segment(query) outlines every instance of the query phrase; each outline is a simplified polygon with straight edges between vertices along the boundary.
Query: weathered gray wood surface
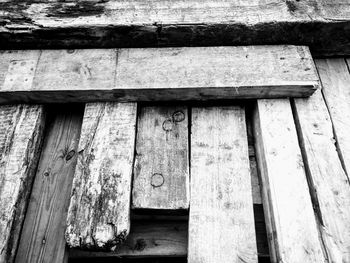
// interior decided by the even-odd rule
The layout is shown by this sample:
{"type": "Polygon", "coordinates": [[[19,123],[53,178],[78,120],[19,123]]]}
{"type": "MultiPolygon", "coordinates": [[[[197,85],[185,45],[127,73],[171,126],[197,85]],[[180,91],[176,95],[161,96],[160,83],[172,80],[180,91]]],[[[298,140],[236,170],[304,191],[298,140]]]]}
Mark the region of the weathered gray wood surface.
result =
{"type": "MultiPolygon", "coordinates": [[[[120,101],[203,100],[217,99],[301,97],[310,96],[318,86],[318,79],[310,52],[307,47],[297,46],[251,46],[247,47],[216,47],[137,49],[61,50],[46,50],[42,51],[36,67],[36,60],[32,60],[31,66],[23,67],[9,65],[9,60],[15,60],[7,50],[0,55],[0,103],[37,102],[54,103],[63,102],[120,101]],[[13,85],[13,79],[20,78],[24,70],[29,70],[30,77],[26,78],[26,85],[13,85]]],[[[35,51],[27,51],[30,55],[35,51]]],[[[41,51],[36,51],[37,57],[41,51]]],[[[28,56],[24,50],[24,55],[28,56]]]]}
{"type": "Polygon", "coordinates": [[[188,111],[186,106],[169,106],[155,107],[149,106],[147,107],[142,107],[140,113],[138,120],[138,128],[136,144],[136,152],[132,196],[133,194],[132,202],[133,208],[148,209],[164,209],[168,210],[183,209],[188,209],[189,203],[189,174],[188,115],[188,111]]]}
{"type": "Polygon", "coordinates": [[[64,235],[66,224],[66,220],[70,197],[71,188],[77,157],[77,149],[80,133],[83,111],[78,107],[69,107],[65,106],[60,113],[49,115],[48,120],[51,120],[43,147],[34,182],[17,252],[16,259],[17,263],[29,262],[44,263],[42,262],[58,263],[62,263],[64,259],[67,259],[64,235]]]}
{"type": "Polygon", "coordinates": [[[67,220],[66,240],[69,246],[74,247],[98,249],[114,249],[125,240],[130,230],[130,212],[131,182],[134,156],[136,125],[136,103],[86,103],[78,151],[79,154],[72,187],[72,195],[67,220]]]}
{"type": "Polygon", "coordinates": [[[334,128],[334,135],[337,142],[338,150],[342,163],[348,175],[350,172],[350,138],[349,134],[350,128],[350,74],[345,60],[341,58],[335,59],[323,59],[315,60],[322,84],[322,91],[334,128]]]}
{"type": "Polygon", "coordinates": [[[36,168],[40,155],[40,150],[44,126],[45,116],[43,106],[35,105],[6,105],[0,107],[0,262],[13,262],[27,206],[31,188],[36,168]]]}
{"type": "Polygon", "coordinates": [[[319,231],[314,212],[309,191],[302,158],[291,108],[289,100],[284,100],[258,100],[254,120],[254,128],[259,169],[261,173],[264,207],[268,232],[270,236],[270,249],[272,262],[308,262],[317,263],[326,262],[321,241],[319,238],[319,231]]]}
{"type": "Polygon", "coordinates": [[[249,161],[248,146],[244,108],[237,106],[222,107],[192,108],[191,141],[191,194],[189,224],[189,239],[188,262],[192,263],[199,262],[257,262],[256,238],[254,228],[253,204],[249,161]]]}
{"type": "Polygon", "coordinates": [[[329,262],[348,262],[350,259],[350,186],[348,177],[343,168],[336,149],[332,123],[325,102],[319,89],[313,96],[307,99],[294,99],[294,114],[298,130],[298,133],[307,173],[309,177],[309,183],[319,222],[323,241],[329,262]]]}
{"type": "Polygon", "coordinates": [[[293,44],[309,45],[318,54],[328,55],[337,54],[350,54],[349,34],[350,10],[348,1],[344,0],[335,2],[322,0],[307,1],[261,0],[240,1],[218,0],[220,1],[204,0],[200,1],[196,0],[183,1],[177,0],[142,1],[134,0],[125,2],[121,0],[113,1],[53,1],[17,2],[13,0],[5,0],[0,3],[0,42],[1,48],[76,47],[117,47],[200,46],[220,45],[293,44]]]}

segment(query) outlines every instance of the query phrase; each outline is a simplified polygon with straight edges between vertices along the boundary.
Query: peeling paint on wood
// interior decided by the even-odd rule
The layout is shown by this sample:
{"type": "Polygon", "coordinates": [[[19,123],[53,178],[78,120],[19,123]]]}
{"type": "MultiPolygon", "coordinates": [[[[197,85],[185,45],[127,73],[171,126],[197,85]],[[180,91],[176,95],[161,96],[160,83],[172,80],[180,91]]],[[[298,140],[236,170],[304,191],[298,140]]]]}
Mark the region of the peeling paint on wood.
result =
{"type": "Polygon", "coordinates": [[[141,1],[137,0],[125,1],[120,0],[114,1],[103,0],[81,1],[38,1],[7,1],[0,3],[0,38],[1,48],[41,48],[54,47],[59,48],[96,47],[139,47],[184,46],[237,45],[276,44],[288,44],[309,45],[316,54],[331,55],[350,55],[349,37],[350,33],[350,10],[348,0],[343,0],[334,2],[323,0],[309,0],[305,1],[291,0],[264,0],[236,1],[224,0],[216,1],[206,0],[200,1],[196,0],[184,1],[177,0],[141,1]]]}
{"type": "Polygon", "coordinates": [[[66,240],[69,246],[86,249],[115,250],[124,242],[130,230],[130,210],[131,182],[133,165],[136,122],[136,103],[87,103],[85,110],[81,135],[78,149],[79,155],[73,183],[71,200],[67,220],[66,240]]]}

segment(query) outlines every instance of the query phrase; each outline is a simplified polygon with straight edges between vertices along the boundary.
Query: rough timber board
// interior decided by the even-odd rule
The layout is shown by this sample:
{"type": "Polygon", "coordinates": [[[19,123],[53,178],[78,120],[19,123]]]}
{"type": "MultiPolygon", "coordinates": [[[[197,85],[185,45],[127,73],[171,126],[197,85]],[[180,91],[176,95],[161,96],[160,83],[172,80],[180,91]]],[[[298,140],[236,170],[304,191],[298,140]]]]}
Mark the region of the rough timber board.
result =
{"type": "Polygon", "coordinates": [[[80,133],[81,124],[83,112],[78,106],[73,107],[66,107],[57,114],[50,115],[47,119],[52,121],[49,126],[39,162],[27,211],[16,256],[16,262],[20,263],[25,262],[34,262],[41,263],[45,262],[56,263],[62,263],[66,257],[64,233],[66,226],[66,220],[70,197],[71,186],[75,169],[77,154],[77,149],[80,133]]]}
{"type": "Polygon", "coordinates": [[[289,100],[282,100],[258,100],[254,118],[254,129],[256,142],[257,158],[262,181],[263,199],[267,227],[270,237],[270,247],[272,262],[308,262],[317,263],[326,262],[322,249],[322,244],[319,238],[319,232],[310,196],[301,153],[299,146],[291,108],[289,100]]]}
{"type": "Polygon", "coordinates": [[[340,155],[343,165],[348,175],[350,171],[350,138],[349,134],[350,126],[350,74],[345,60],[341,58],[335,59],[320,59],[315,61],[320,77],[322,84],[322,91],[334,128],[334,135],[337,142],[338,151],[340,155]]]}
{"type": "Polygon", "coordinates": [[[189,238],[188,263],[200,262],[204,263],[225,262],[258,262],[254,225],[253,202],[252,196],[245,114],[244,108],[237,106],[192,108],[191,134],[191,195],[189,221],[189,238]]]}
{"type": "Polygon", "coordinates": [[[314,95],[307,99],[294,99],[294,114],[298,130],[299,138],[307,173],[309,177],[309,182],[315,205],[319,221],[322,225],[321,230],[322,238],[328,258],[330,262],[348,262],[350,259],[350,184],[346,173],[343,168],[339,158],[335,144],[332,123],[320,90],[317,90],[314,95]]]}
{"type": "Polygon", "coordinates": [[[66,240],[70,247],[76,247],[94,249],[112,249],[124,241],[130,230],[130,204],[132,171],[133,167],[136,120],[136,103],[86,103],[78,151],[78,161],[75,172],[72,189],[72,195],[67,220],[66,240]]]}
{"type": "Polygon", "coordinates": [[[142,221],[136,221],[132,223],[131,231],[125,243],[114,252],[102,252],[84,251],[76,249],[69,249],[69,258],[94,257],[119,257],[123,256],[142,257],[171,256],[187,256],[187,246],[188,224],[184,221],[156,221],[154,220],[150,221],[144,220],[142,221]]]}
{"type": "MultiPolygon", "coordinates": [[[[71,102],[110,101],[149,101],[231,99],[259,98],[302,97],[310,96],[318,86],[318,79],[311,55],[307,47],[299,46],[249,46],[245,47],[218,47],[131,49],[111,49],[89,50],[46,50],[42,51],[31,85],[4,85],[2,78],[7,78],[8,64],[7,59],[2,62],[1,56],[9,57],[8,51],[0,55],[0,103],[21,102],[43,102],[48,103],[71,102]]],[[[11,72],[17,76],[20,69],[14,68],[11,72]]]]}
{"type": "Polygon", "coordinates": [[[136,144],[136,152],[132,196],[132,202],[133,208],[144,209],[160,209],[165,210],[188,209],[189,203],[189,161],[188,152],[189,148],[188,141],[188,111],[186,106],[161,106],[157,107],[151,106],[141,107],[138,119],[138,128],[136,144]]]}
{"type": "Polygon", "coordinates": [[[350,29],[350,8],[347,0],[336,1],[316,0],[311,1],[277,0],[263,1],[259,0],[241,1],[220,0],[216,1],[208,0],[199,1],[195,0],[184,1],[176,0],[141,1],[137,0],[125,1],[64,1],[54,0],[49,2],[40,0],[34,2],[28,1],[19,3],[12,0],[5,0],[0,3],[0,42],[1,48],[44,48],[51,47],[61,48],[90,47],[136,47],[236,45],[273,44],[294,44],[311,46],[315,53],[326,55],[339,54],[350,54],[350,45],[349,41],[350,29]]]}
{"type": "Polygon", "coordinates": [[[0,107],[0,262],[13,262],[17,246],[20,233],[24,219],[31,187],[34,176],[37,163],[39,159],[44,125],[44,111],[43,106],[35,105],[6,105],[0,107]]]}

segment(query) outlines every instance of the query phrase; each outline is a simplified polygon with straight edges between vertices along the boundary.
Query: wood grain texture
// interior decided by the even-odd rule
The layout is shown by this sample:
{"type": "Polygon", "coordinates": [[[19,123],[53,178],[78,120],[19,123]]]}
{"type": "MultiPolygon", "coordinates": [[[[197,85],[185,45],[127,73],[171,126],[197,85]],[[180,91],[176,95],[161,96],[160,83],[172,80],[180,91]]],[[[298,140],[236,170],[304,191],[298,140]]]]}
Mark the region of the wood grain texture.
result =
{"type": "Polygon", "coordinates": [[[337,142],[337,149],[347,174],[350,172],[350,138],[349,134],[350,124],[350,74],[346,63],[344,59],[339,58],[337,59],[320,59],[315,61],[320,77],[322,84],[322,91],[334,128],[334,135],[337,142]]]}
{"type": "Polygon", "coordinates": [[[124,241],[130,230],[130,210],[131,182],[135,147],[136,119],[137,110],[136,103],[86,103],[78,151],[79,155],[73,182],[71,200],[67,220],[66,240],[69,246],[92,249],[114,249],[124,241]]]}
{"type": "Polygon", "coordinates": [[[19,3],[12,0],[5,0],[0,3],[0,19],[2,23],[0,27],[1,48],[42,48],[55,47],[59,48],[92,47],[98,48],[105,47],[135,47],[190,46],[237,45],[270,44],[284,44],[291,43],[311,46],[316,53],[326,55],[339,54],[350,54],[349,34],[350,12],[347,0],[338,1],[334,3],[324,0],[305,1],[281,0],[271,0],[267,1],[255,0],[247,1],[213,0],[195,0],[183,1],[177,0],[141,1],[137,0],[127,1],[68,1],[27,1],[19,3]]]}
{"type": "Polygon", "coordinates": [[[136,145],[136,151],[132,197],[132,202],[133,208],[146,209],[160,209],[165,210],[188,209],[189,203],[189,167],[188,152],[189,148],[188,141],[188,111],[186,106],[162,106],[158,107],[148,106],[141,108],[138,120],[138,127],[136,145]]]}
{"type": "MultiPolygon", "coordinates": [[[[43,103],[74,102],[129,101],[139,101],[200,100],[263,98],[302,97],[310,96],[318,86],[318,78],[312,58],[307,47],[299,46],[243,46],[238,47],[196,47],[139,49],[46,50],[42,52],[35,73],[28,85],[0,85],[0,103],[37,102],[43,103]]],[[[22,69],[15,68],[10,72],[21,77],[22,69]]],[[[0,63],[0,70],[7,71],[7,66],[0,63]]],[[[0,76],[6,74],[2,72],[0,76]]]]}
{"type": "Polygon", "coordinates": [[[191,141],[191,194],[189,224],[189,239],[188,262],[192,263],[199,262],[258,262],[257,257],[256,238],[254,228],[254,222],[253,205],[249,164],[248,145],[244,109],[239,106],[192,108],[191,141]]]}
{"type": "Polygon", "coordinates": [[[24,219],[32,184],[40,154],[41,145],[45,119],[45,112],[43,106],[37,105],[6,105],[0,107],[0,262],[13,262],[18,242],[19,237],[24,219]]]}
{"type": "Polygon", "coordinates": [[[156,221],[154,220],[150,221],[144,220],[142,221],[136,221],[132,222],[131,231],[126,241],[116,250],[112,252],[98,252],[86,251],[75,249],[70,249],[69,254],[70,258],[78,258],[87,257],[91,258],[98,257],[119,257],[123,256],[140,257],[178,256],[187,256],[187,247],[188,225],[186,221],[156,221]]]}
{"type": "Polygon", "coordinates": [[[318,90],[313,96],[308,99],[294,99],[294,113],[304,160],[312,195],[321,227],[322,238],[327,254],[329,262],[350,262],[350,184],[346,172],[344,171],[336,149],[332,123],[320,90],[318,90]]]}
{"type": "Polygon", "coordinates": [[[309,191],[300,149],[298,145],[298,141],[291,108],[289,100],[258,100],[255,112],[254,121],[254,129],[256,142],[257,158],[262,180],[263,195],[263,199],[266,221],[269,236],[270,248],[272,262],[326,262],[321,241],[319,238],[319,232],[313,208],[309,191]]]}
{"type": "MultiPolygon", "coordinates": [[[[82,117],[82,110],[78,106],[70,107],[66,106],[57,113],[50,116],[51,123],[49,126],[39,162],[27,211],[22,231],[19,245],[16,257],[16,262],[43,262],[62,263],[65,258],[65,242],[64,235],[66,224],[66,217],[69,204],[71,188],[77,157],[77,149],[80,133],[82,117]]],[[[51,111],[57,112],[57,108],[51,111]]]]}

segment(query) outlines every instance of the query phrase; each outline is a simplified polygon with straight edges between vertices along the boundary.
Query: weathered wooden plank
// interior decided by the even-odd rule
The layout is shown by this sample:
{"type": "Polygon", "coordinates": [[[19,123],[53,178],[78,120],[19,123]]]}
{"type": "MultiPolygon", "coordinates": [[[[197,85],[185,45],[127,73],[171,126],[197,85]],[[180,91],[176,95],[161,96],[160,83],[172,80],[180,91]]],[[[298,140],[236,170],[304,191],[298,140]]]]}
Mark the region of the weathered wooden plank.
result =
{"type": "Polygon", "coordinates": [[[189,239],[188,262],[257,262],[256,238],[254,228],[253,206],[247,137],[244,108],[237,106],[222,107],[192,108],[191,141],[191,194],[189,224],[189,239]]]}
{"type": "Polygon", "coordinates": [[[330,262],[346,262],[350,260],[350,185],[347,175],[342,166],[335,145],[332,123],[320,90],[318,90],[313,96],[308,99],[294,99],[294,113],[299,136],[300,143],[311,190],[321,228],[322,239],[330,262]]]}
{"type": "MultiPolygon", "coordinates": [[[[69,204],[71,188],[77,157],[77,149],[80,133],[82,117],[82,109],[77,106],[70,107],[66,106],[56,114],[52,114],[49,119],[53,121],[49,126],[43,148],[35,178],[28,208],[22,231],[16,258],[16,262],[43,262],[62,263],[65,256],[65,242],[64,235],[66,224],[66,217],[69,204]]],[[[52,109],[52,112],[57,112],[57,109],[52,109]]]]}
{"type": "Polygon", "coordinates": [[[182,1],[178,0],[140,1],[136,0],[128,1],[64,1],[55,0],[49,2],[40,0],[33,2],[28,1],[19,3],[12,0],[5,0],[0,3],[0,44],[2,48],[38,48],[57,47],[61,48],[84,47],[138,47],[183,46],[238,45],[269,44],[287,44],[291,43],[311,46],[316,53],[326,55],[350,55],[350,49],[349,39],[350,9],[347,0],[332,2],[323,0],[307,1],[262,0],[238,1],[222,0],[218,1],[206,0],[196,0],[182,1]]]}
{"type": "Polygon", "coordinates": [[[0,262],[13,262],[27,206],[27,203],[40,154],[40,150],[44,126],[45,116],[43,106],[37,105],[6,105],[0,107],[0,262]]]}
{"type": "Polygon", "coordinates": [[[187,249],[188,223],[185,221],[156,221],[154,220],[150,221],[144,220],[142,221],[136,221],[132,223],[131,231],[126,241],[116,250],[112,252],[98,252],[86,251],[75,249],[69,249],[69,258],[94,257],[118,257],[125,256],[140,257],[177,256],[187,256],[187,249]]]}
{"type": "Polygon", "coordinates": [[[131,183],[134,155],[134,147],[136,128],[136,103],[91,103],[86,104],[78,150],[79,154],[72,189],[72,195],[67,220],[66,240],[70,247],[101,249],[114,249],[124,241],[130,230],[130,209],[131,183]]]}
{"type": "MultiPolygon", "coordinates": [[[[44,50],[40,57],[32,85],[13,86],[5,85],[0,86],[0,103],[35,102],[55,103],[61,102],[143,101],[196,100],[229,99],[299,97],[310,96],[318,86],[318,78],[312,58],[307,47],[299,46],[243,46],[238,47],[196,47],[141,49],[128,49],[72,50],[44,50]]],[[[7,72],[7,67],[0,66],[3,70],[7,72]]],[[[16,74],[18,69],[12,69],[16,74]]]]}
{"type": "Polygon", "coordinates": [[[141,108],[138,120],[138,126],[136,146],[136,151],[132,197],[132,202],[133,208],[144,209],[160,209],[165,210],[188,209],[189,203],[189,167],[188,152],[189,148],[188,143],[188,111],[186,106],[165,106],[157,107],[149,106],[141,108]]]}
{"type": "MultiPolygon", "coordinates": [[[[170,257],[168,256],[180,257],[187,256],[188,238],[188,221],[186,220],[175,221],[168,218],[161,218],[159,217],[150,219],[145,217],[140,220],[132,221],[132,225],[130,233],[125,241],[120,248],[113,252],[91,251],[73,249],[69,249],[69,259],[89,258],[93,259],[97,257],[115,258],[124,257],[143,258],[142,260],[146,257],[170,257]]],[[[264,222],[262,205],[254,205],[254,212],[256,227],[258,254],[260,258],[268,259],[269,252],[266,237],[266,231],[264,222]]]]}
{"type": "Polygon", "coordinates": [[[257,158],[262,180],[263,200],[267,227],[270,238],[270,249],[272,262],[327,262],[322,250],[323,248],[319,236],[319,232],[310,196],[302,158],[297,136],[290,104],[289,100],[258,100],[254,118],[257,158]]]}
{"type": "Polygon", "coordinates": [[[316,64],[322,84],[322,91],[334,128],[334,135],[337,142],[337,146],[340,157],[347,174],[350,172],[350,138],[349,134],[350,124],[350,75],[345,60],[340,58],[338,59],[324,59],[316,60],[316,64]]]}

